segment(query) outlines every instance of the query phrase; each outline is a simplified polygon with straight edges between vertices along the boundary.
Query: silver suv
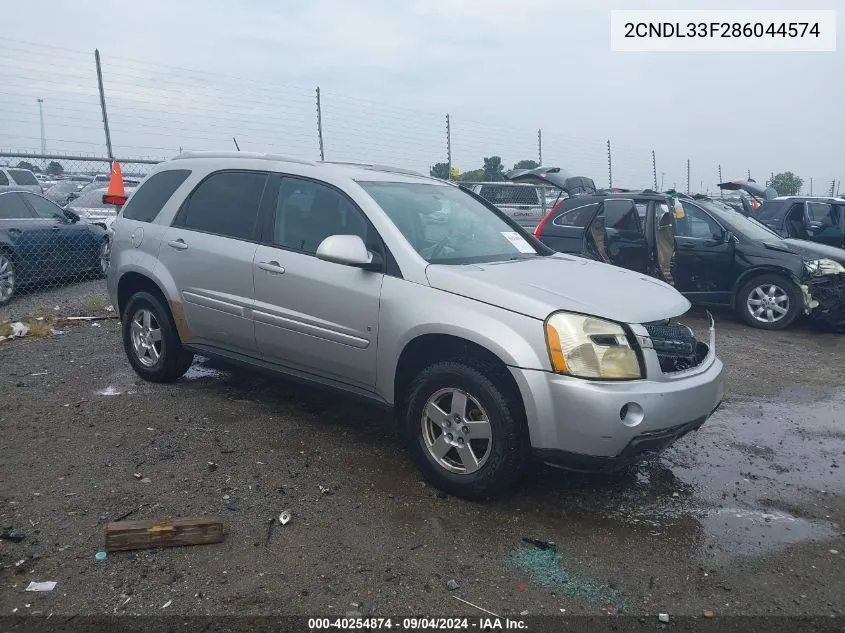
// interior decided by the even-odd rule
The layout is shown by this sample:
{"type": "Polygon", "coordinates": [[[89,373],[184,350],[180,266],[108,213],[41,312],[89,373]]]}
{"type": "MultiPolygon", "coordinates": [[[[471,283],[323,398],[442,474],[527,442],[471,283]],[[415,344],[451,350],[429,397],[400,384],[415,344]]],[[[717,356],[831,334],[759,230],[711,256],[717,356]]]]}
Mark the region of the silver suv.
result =
{"type": "Polygon", "coordinates": [[[195,354],[265,370],[349,394],[395,411],[409,442],[411,454],[427,478],[442,489],[469,498],[483,498],[516,482],[533,455],[550,464],[581,470],[615,470],[701,426],[723,399],[722,362],[715,357],[712,321],[708,343],[696,340],[689,329],[669,320],[686,312],[691,304],[667,284],[624,269],[551,251],[482,197],[437,179],[386,167],[303,161],[279,156],[239,153],[187,153],[158,166],[127,202],[112,225],[112,257],[108,273],[108,290],[122,317],[124,349],[133,368],[146,381],[175,382],[189,367],[195,354]]]}
{"type": "Polygon", "coordinates": [[[43,187],[32,171],[26,169],[11,167],[0,168],[0,192],[9,191],[28,191],[39,194],[43,194],[43,187]]]}

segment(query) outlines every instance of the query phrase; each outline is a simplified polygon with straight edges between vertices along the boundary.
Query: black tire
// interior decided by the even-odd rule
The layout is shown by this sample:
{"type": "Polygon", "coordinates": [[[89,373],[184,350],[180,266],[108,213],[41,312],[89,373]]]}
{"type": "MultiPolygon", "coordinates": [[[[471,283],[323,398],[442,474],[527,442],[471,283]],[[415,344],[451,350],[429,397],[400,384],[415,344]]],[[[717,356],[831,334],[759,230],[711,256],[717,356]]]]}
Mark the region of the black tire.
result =
{"type": "Polygon", "coordinates": [[[109,241],[106,236],[98,245],[94,260],[94,264],[92,267],[92,271],[95,277],[101,279],[106,277],[107,271],[107,267],[103,269],[103,247],[108,248],[109,241]]]}
{"type": "Polygon", "coordinates": [[[17,274],[14,257],[7,251],[0,248],[0,268],[4,268],[0,273],[4,277],[0,280],[0,284],[7,280],[11,285],[0,285],[0,306],[7,305],[14,297],[18,289],[17,274]]]}
{"type": "Polygon", "coordinates": [[[803,311],[803,294],[800,288],[793,282],[784,276],[774,273],[765,273],[753,277],[744,283],[739,289],[736,296],[735,307],[740,318],[752,327],[768,330],[782,330],[791,326],[801,315],[803,311]],[[751,313],[748,303],[750,296],[755,289],[762,286],[775,286],[784,292],[788,299],[788,306],[787,313],[780,318],[772,322],[761,321],[751,313]]]}
{"type": "Polygon", "coordinates": [[[496,372],[481,364],[474,366],[459,362],[445,361],[430,365],[416,376],[409,389],[407,404],[402,414],[405,433],[413,458],[427,480],[442,490],[459,497],[475,500],[482,500],[502,493],[513,487],[522,477],[530,463],[528,435],[520,400],[495,378],[496,372]],[[486,411],[490,424],[492,438],[489,442],[489,454],[480,468],[472,473],[455,473],[438,464],[427,448],[423,426],[423,411],[429,399],[441,390],[450,388],[464,391],[486,411]]]}
{"type": "Polygon", "coordinates": [[[155,295],[145,292],[140,292],[133,295],[128,302],[122,316],[122,330],[125,353],[133,368],[140,377],[147,381],[161,383],[173,382],[183,376],[193,362],[194,355],[183,347],[170,312],[155,295]],[[161,344],[157,362],[152,365],[146,365],[135,351],[132,339],[132,322],[135,316],[141,310],[149,310],[161,334],[161,344]]]}

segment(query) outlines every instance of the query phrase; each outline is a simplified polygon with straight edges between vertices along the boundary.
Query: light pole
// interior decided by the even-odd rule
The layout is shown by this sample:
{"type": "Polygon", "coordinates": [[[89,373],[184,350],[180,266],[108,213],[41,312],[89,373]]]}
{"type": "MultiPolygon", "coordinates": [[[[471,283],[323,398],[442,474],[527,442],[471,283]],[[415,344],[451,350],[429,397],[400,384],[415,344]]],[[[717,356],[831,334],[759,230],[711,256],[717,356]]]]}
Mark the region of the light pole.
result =
{"type": "Polygon", "coordinates": [[[44,122],[43,109],[43,98],[38,98],[37,101],[39,105],[40,125],[41,147],[41,153],[46,155],[46,143],[44,122]]]}

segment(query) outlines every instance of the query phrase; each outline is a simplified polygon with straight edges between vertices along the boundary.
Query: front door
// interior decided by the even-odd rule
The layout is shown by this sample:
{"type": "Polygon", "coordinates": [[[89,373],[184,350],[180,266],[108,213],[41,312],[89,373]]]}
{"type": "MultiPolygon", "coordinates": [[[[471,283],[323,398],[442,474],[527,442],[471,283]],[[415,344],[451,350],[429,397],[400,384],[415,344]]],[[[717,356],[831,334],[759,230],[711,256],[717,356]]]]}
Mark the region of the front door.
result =
{"type": "Polygon", "coordinates": [[[87,224],[79,222],[74,223],[69,220],[60,207],[51,201],[41,196],[29,193],[21,193],[23,198],[34,212],[37,217],[51,222],[51,228],[54,245],[51,255],[53,261],[52,266],[64,276],[73,276],[89,272],[99,265],[99,244],[94,235],[88,228],[87,224]]]}
{"type": "Polygon", "coordinates": [[[804,221],[809,237],[813,241],[837,247],[842,247],[845,240],[845,228],[842,222],[843,207],[824,202],[806,201],[804,205],[804,221]]]}
{"type": "Polygon", "coordinates": [[[378,235],[361,210],[344,194],[324,183],[285,176],[277,181],[278,195],[275,204],[268,208],[262,245],[256,250],[254,272],[255,296],[254,316],[256,340],[259,352],[269,361],[300,371],[317,374],[353,386],[371,389],[376,383],[377,347],[380,299],[384,274],[318,259],[315,254],[318,246],[327,237],[338,234],[360,235],[370,250],[384,249],[378,235]]]}
{"type": "Polygon", "coordinates": [[[251,311],[254,301],[253,276],[252,268],[257,245],[259,206],[268,176],[266,172],[246,171],[220,171],[212,174],[199,183],[179,210],[171,227],[165,232],[159,258],[162,274],[172,278],[178,290],[188,331],[186,338],[191,342],[247,355],[255,355],[256,349],[251,311]]]}
{"type": "Polygon", "coordinates": [[[729,304],[733,278],[732,273],[734,253],[734,243],[722,226],[704,210],[689,201],[682,201],[683,217],[675,217],[675,263],[673,274],[676,289],[685,294],[694,303],[729,304]]]}
{"type": "Polygon", "coordinates": [[[56,255],[58,248],[58,234],[53,228],[56,223],[50,220],[37,217],[24,200],[22,192],[11,191],[0,194],[0,229],[5,229],[8,235],[15,254],[16,268],[16,285],[31,282],[52,279],[61,275],[62,269],[57,266],[56,255]]]}

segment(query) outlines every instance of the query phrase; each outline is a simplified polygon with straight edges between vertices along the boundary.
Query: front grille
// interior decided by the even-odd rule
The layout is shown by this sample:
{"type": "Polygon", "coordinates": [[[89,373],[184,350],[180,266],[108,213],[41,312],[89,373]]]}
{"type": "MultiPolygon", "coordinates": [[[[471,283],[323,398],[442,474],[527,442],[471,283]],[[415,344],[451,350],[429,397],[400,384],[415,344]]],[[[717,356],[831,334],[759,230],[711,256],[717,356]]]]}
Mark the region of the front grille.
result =
{"type": "Polygon", "coordinates": [[[709,350],[707,345],[697,340],[690,328],[681,325],[645,324],[644,326],[656,351],[661,369],[665,373],[672,373],[684,371],[698,366],[706,357],[709,350]]]}

